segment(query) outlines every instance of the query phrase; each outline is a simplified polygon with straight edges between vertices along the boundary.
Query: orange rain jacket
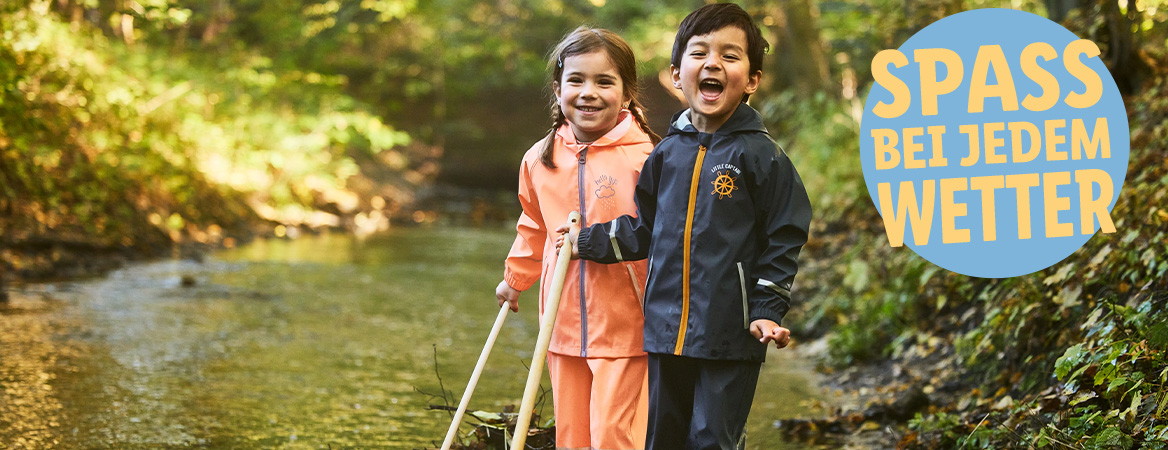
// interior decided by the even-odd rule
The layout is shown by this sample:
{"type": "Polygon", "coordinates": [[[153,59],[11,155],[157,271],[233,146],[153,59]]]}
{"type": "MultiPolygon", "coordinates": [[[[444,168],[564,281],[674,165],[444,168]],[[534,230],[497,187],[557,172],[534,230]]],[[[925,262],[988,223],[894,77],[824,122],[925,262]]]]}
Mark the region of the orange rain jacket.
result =
{"type": "MultiPolygon", "coordinates": [[[[565,223],[570,211],[581,211],[582,227],[612,220],[624,214],[636,214],[634,191],[643,164],[654,146],[628,111],[623,111],[615,128],[592,144],[578,144],[568,124],[556,131],[553,154],[556,169],[549,169],[542,164],[539,157],[545,141],[537,142],[524,156],[520,170],[518,196],[523,210],[517,224],[517,235],[506,261],[504,280],[513,288],[524,292],[540,279],[540,315],[541,319],[556,259],[554,230],[565,223]]],[[[605,264],[573,259],[569,266],[549,351],[570,356],[612,358],[643,356],[643,294],[647,266],[645,261],[605,264]]]]}

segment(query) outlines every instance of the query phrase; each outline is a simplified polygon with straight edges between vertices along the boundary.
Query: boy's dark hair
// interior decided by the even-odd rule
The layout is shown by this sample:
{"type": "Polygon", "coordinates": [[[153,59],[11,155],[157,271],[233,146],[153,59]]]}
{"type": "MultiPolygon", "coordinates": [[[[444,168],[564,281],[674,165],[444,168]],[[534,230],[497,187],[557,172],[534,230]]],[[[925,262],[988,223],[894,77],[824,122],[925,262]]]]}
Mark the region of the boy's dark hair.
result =
{"type": "MultiPolygon", "coordinates": [[[[681,59],[689,40],[693,37],[707,34],[729,26],[734,26],[744,31],[747,41],[747,54],[750,65],[750,73],[754,74],[762,69],[763,56],[769,49],[769,43],[763,38],[760,30],[748,13],[735,3],[717,3],[704,6],[690,13],[680,24],[675,39],[671,57],[671,65],[680,67],[681,59]]],[[[746,101],[750,94],[745,94],[742,101],[746,101]]]]}

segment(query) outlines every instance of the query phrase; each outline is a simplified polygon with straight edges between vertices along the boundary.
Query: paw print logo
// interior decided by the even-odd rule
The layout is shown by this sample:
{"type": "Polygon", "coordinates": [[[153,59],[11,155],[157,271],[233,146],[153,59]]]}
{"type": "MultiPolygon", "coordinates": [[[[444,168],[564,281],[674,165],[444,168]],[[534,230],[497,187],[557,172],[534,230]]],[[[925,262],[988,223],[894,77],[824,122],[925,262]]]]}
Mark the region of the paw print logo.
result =
{"type": "Polygon", "coordinates": [[[710,183],[714,184],[714,189],[711,193],[711,195],[717,194],[720,200],[721,199],[732,196],[733,191],[737,190],[738,188],[735,184],[736,178],[729,176],[730,171],[718,172],[718,177],[710,183]]]}
{"type": "Polygon", "coordinates": [[[594,193],[602,206],[608,209],[612,209],[616,207],[616,202],[615,198],[616,192],[614,186],[619,181],[606,175],[601,176],[593,182],[598,186],[595,190],[594,193]]]}

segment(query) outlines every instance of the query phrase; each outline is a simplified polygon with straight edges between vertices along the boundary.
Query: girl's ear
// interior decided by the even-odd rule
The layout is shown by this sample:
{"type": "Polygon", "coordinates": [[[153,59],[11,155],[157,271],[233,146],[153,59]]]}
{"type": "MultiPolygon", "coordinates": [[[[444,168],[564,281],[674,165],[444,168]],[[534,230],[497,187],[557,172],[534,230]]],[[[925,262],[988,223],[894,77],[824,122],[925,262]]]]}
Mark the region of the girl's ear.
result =
{"type": "Polygon", "coordinates": [[[554,96],[558,99],[560,96],[561,91],[560,90],[560,85],[558,81],[554,81],[553,80],[552,85],[554,96]]]}

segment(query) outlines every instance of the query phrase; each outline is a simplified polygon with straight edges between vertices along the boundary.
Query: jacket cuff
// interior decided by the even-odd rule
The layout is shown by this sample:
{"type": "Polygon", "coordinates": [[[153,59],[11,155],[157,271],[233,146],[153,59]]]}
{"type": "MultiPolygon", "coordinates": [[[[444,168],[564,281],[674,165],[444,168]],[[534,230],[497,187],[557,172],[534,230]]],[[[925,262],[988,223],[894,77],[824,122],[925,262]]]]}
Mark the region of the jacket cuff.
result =
{"type": "Polygon", "coordinates": [[[592,237],[594,233],[592,232],[598,229],[596,225],[581,229],[577,239],[577,248],[579,257],[582,259],[595,261],[599,257],[603,255],[597,255],[593,248],[592,237]]]}
{"type": "Polygon", "coordinates": [[[525,291],[531,288],[538,279],[538,276],[524,276],[513,271],[509,268],[505,268],[504,277],[504,281],[511,287],[519,291],[525,291]]]}
{"type": "Polygon", "coordinates": [[[785,316],[786,311],[778,311],[767,308],[754,308],[750,314],[750,321],[752,322],[756,320],[765,319],[770,320],[781,326],[783,317],[785,316]]]}

